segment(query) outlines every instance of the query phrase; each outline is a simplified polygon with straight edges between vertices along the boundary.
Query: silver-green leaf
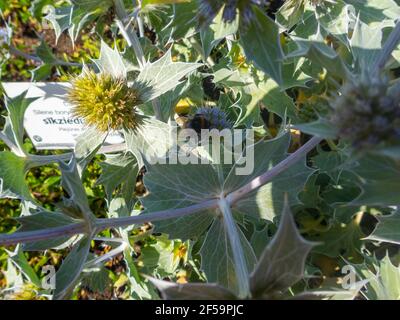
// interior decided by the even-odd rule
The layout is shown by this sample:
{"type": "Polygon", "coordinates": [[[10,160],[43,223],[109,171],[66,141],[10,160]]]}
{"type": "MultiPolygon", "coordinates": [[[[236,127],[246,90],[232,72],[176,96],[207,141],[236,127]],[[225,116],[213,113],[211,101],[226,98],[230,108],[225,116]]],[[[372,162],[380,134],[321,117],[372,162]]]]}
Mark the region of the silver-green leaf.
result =
{"type": "Polygon", "coordinates": [[[279,291],[284,291],[303,278],[304,272],[305,262],[309,253],[315,244],[307,241],[302,238],[297,228],[293,217],[287,202],[281,216],[280,224],[277,232],[261,256],[253,273],[250,278],[250,285],[253,296],[261,296],[279,291]]]}

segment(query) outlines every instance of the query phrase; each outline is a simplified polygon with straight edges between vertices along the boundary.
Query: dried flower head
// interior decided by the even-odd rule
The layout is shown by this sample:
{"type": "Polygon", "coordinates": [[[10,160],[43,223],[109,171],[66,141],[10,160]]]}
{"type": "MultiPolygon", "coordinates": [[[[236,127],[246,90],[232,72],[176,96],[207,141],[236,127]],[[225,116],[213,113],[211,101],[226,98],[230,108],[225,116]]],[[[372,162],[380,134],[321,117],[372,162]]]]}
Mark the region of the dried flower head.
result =
{"type": "Polygon", "coordinates": [[[74,105],[73,110],[74,116],[83,118],[88,126],[96,126],[100,131],[105,132],[111,129],[115,130],[122,129],[134,129],[138,126],[140,119],[135,107],[141,103],[141,91],[137,88],[128,86],[127,80],[122,78],[115,78],[108,74],[97,74],[92,71],[86,71],[82,76],[72,79],[72,87],[68,94],[69,101],[74,105]]]}
{"type": "Polygon", "coordinates": [[[264,6],[270,1],[266,0],[200,0],[199,11],[198,18],[201,26],[205,26],[210,24],[219,13],[222,8],[223,10],[222,16],[224,22],[229,23],[233,22],[236,18],[238,11],[240,16],[241,21],[244,25],[248,25],[251,21],[253,17],[252,5],[260,6],[264,6]]]}
{"type": "Polygon", "coordinates": [[[331,121],[338,128],[340,137],[351,143],[354,148],[359,149],[366,149],[377,145],[386,146],[398,143],[400,138],[400,98],[399,94],[389,90],[389,86],[388,81],[378,78],[370,79],[364,76],[360,81],[354,82],[350,82],[343,87],[342,94],[333,102],[334,111],[331,121]]]}

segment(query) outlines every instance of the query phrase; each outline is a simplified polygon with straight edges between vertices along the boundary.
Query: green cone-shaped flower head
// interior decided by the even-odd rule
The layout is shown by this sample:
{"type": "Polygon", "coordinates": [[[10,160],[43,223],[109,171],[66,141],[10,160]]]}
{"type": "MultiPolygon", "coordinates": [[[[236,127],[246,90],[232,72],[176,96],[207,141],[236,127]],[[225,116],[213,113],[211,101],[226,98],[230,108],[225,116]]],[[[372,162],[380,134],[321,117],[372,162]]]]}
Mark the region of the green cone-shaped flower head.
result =
{"type": "Polygon", "coordinates": [[[74,106],[72,111],[74,116],[83,118],[88,126],[96,126],[98,130],[105,132],[110,129],[114,130],[123,129],[135,129],[139,124],[140,118],[135,107],[141,103],[141,93],[139,89],[133,87],[129,87],[126,79],[122,78],[116,78],[104,73],[97,74],[92,71],[85,71],[82,75],[72,80],[72,87],[68,94],[68,99],[74,106]]]}

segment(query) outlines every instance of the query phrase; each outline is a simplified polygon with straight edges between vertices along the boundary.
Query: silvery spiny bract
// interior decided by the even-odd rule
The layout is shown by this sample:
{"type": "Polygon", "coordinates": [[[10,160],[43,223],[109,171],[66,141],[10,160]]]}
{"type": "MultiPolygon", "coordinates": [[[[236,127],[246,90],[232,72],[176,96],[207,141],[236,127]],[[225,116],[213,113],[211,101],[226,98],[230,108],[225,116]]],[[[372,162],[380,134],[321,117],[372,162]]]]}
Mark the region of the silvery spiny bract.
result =
{"type": "Polygon", "coordinates": [[[392,145],[399,142],[400,136],[400,95],[398,90],[389,91],[389,84],[387,80],[376,78],[371,79],[363,76],[360,81],[351,81],[344,86],[341,95],[333,102],[334,112],[331,120],[338,130],[339,137],[351,143],[352,146],[357,149],[364,149],[379,145],[392,145]]]}
{"type": "Polygon", "coordinates": [[[72,79],[72,87],[69,91],[68,96],[69,101],[74,105],[73,112],[74,116],[83,118],[88,126],[96,126],[98,130],[105,132],[111,129],[115,130],[122,129],[135,129],[139,124],[140,118],[136,111],[136,106],[141,104],[141,90],[136,87],[129,87],[126,79],[122,78],[116,78],[108,74],[97,74],[92,71],[86,71],[80,76],[72,79]]]}
{"type": "Polygon", "coordinates": [[[223,18],[224,22],[228,23],[232,22],[236,19],[237,11],[239,11],[241,21],[244,25],[248,25],[251,21],[253,17],[252,5],[261,6],[265,5],[270,1],[266,0],[199,0],[199,19],[200,25],[205,26],[211,24],[212,20],[218,15],[219,11],[223,8],[223,18]]]}

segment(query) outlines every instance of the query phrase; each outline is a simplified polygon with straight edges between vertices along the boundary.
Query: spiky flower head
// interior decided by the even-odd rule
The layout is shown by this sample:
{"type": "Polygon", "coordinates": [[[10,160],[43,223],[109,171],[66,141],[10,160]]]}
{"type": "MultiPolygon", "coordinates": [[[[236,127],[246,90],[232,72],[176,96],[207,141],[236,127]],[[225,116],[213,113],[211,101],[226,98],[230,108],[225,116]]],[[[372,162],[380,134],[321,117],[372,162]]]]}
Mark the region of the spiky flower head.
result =
{"type": "Polygon", "coordinates": [[[352,81],[345,85],[340,96],[333,103],[334,112],[331,120],[338,130],[339,136],[346,141],[350,142],[353,147],[359,150],[364,150],[376,146],[389,146],[399,143],[400,135],[400,97],[399,93],[389,89],[388,81],[380,78],[373,78],[363,77],[358,81],[352,81]]]}
{"type": "Polygon", "coordinates": [[[227,114],[221,109],[216,107],[212,108],[208,107],[204,107],[198,109],[195,114],[191,117],[188,123],[187,127],[199,132],[203,129],[216,129],[218,130],[229,129],[233,127],[232,122],[228,118],[227,114]]]}
{"type": "Polygon", "coordinates": [[[72,80],[72,87],[68,93],[68,99],[74,105],[72,112],[74,116],[83,118],[88,126],[96,126],[99,131],[105,132],[110,129],[114,130],[123,129],[134,129],[140,124],[140,118],[135,107],[141,103],[141,93],[140,89],[133,87],[129,87],[126,79],[122,78],[116,78],[106,73],[97,74],[92,71],[85,71],[81,76],[77,77],[72,80]]]}
{"type": "Polygon", "coordinates": [[[233,22],[236,18],[238,12],[244,25],[248,25],[251,21],[253,17],[252,5],[261,6],[265,5],[270,1],[266,0],[199,0],[199,13],[198,18],[201,26],[206,26],[210,24],[218,14],[222,8],[223,11],[222,16],[224,22],[229,23],[233,22]]]}

